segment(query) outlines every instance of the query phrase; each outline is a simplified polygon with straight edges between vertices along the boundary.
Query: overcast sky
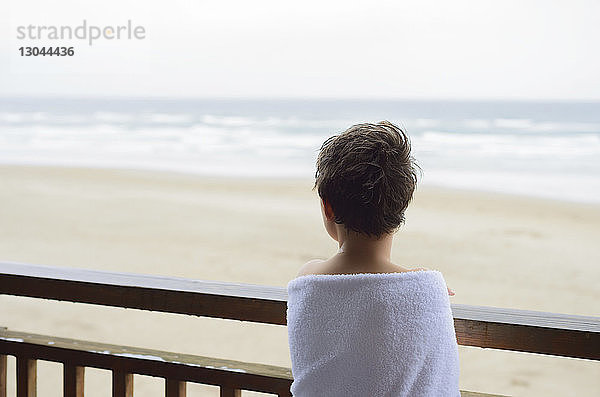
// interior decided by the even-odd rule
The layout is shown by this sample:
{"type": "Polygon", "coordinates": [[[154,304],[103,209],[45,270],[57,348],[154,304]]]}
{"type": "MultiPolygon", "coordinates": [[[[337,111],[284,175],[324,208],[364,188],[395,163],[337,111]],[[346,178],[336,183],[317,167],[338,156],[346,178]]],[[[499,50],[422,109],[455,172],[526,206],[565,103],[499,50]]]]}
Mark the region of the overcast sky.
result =
{"type": "Polygon", "coordinates": [[[126,0],[46,1],[10,0],[8,12],[0,16],[2,39],[0,43],[0,96],[147,96],[170,97],[292,97],[376,98],[600,100],[600,0],[438,1],[298,1],[160,0],[134,1],[126,0]],[[140,40],[99,40],[90,47],[84,40],[17,40],[17,27],[31,25],[79,27],[84,19],[90,24],[102,27],[131,24],[145,28],[145,38],[140,40]],[[20,57],[18,47],[36,45],[74,46],[74,57],[20,57]]]}

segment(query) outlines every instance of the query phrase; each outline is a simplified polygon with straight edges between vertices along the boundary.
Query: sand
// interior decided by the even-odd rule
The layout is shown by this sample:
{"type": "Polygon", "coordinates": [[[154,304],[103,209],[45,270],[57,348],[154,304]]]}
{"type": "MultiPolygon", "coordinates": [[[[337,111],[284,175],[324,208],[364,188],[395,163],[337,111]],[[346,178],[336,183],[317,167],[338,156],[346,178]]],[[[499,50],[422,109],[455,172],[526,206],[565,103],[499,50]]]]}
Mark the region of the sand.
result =
{"type": "MultiPolygon", "coordinates": [[[[310,180],[256,180],[208,177],[158,172],[22,166],[0,166],[0,260],[116,271],[169,275],[200,279],[284,286],[306,260],[331,256],[337,248],[322,227],[318,201],[310,180]]],[[[394,238],[393,261],[410,267],[424,266],[441,271],[456,294],[450,301],[460,303],[599,316],[600,286],[600,206],[562,202],[487,193],[420,187],[407,214],[407,223],[394,238]]],[[[0,325],[15,330],[285,366],[289,366],[286,328],[282,327],[30,299],[0,296],[0,325]]],[[[531,354],[461,347],[461,389],[519,396],[594,395],[600,388],[600,365],[596,362],[531,354]]],[[[41,396],[61,396],[61,372],[58,364],[41,364],[38,383],[41,396]]],[[[110,384],[108,371],[87,370],[86,395],[92,397],[109,394],[110,384]]],[[[136,377],[136,394],[144,396],[162,395],[163,385],[160,379],[136,377]]],[[[187,391],[190,396],[216,395],[216,388],[193,386],[187,391]]],[[[15,393],[12,377],[8,391],[15,393]]],[[[10,360],[9,371],[14,371],[14,360],[10,360]]]]}

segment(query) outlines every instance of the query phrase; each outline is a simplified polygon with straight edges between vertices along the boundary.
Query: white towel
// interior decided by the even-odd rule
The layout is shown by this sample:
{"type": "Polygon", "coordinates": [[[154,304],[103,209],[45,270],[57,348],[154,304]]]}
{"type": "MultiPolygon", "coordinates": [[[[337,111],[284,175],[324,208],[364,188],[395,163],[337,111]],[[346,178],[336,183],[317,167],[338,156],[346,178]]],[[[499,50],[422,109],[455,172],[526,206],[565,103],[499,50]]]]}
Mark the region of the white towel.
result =
{"type": "Polygon", "coordinates": [[[378,396],[459,397],[459,364],[457,344],[446,283],[440,271],[429,270],[398,273],[334,275],[308,275],[299,277],[289,282],[287,317],[289,342],[294,380],[290,390],[297,397],[327,397],[331,396],[358,397],[378,396]]]}

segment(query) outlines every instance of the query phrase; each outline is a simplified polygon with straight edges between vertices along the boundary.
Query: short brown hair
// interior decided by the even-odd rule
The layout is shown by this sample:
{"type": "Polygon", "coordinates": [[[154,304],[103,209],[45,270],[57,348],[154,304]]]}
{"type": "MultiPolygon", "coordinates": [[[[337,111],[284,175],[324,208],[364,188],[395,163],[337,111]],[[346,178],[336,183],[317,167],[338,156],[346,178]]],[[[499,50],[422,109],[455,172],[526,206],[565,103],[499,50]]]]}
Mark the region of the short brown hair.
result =
{"type": "Polygon", "coordinates": [[[317,159],[314,189],[317,188],[319,196],[331,205],[336,223],[344,225],[347,229],[378,238],[385,234],[395,232],[404,222],[404,213],[411,199],[417,183],[417,174],[418,166],[411,155],[411,147],[409,139],[402,129],[388,121],[382,121],[378,123],[365,123],[354,125],[341,134],[330,137],[322,145],[317,159]]]}

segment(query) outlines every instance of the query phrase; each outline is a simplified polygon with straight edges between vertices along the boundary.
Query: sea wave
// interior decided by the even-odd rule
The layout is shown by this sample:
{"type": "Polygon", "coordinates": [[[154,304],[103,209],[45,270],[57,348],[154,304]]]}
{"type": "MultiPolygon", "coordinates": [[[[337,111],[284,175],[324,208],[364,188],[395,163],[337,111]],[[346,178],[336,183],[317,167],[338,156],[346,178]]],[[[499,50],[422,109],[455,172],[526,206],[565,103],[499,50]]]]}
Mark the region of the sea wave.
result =
{"type": "Polygon", "coordinates": [[[524,136],[517,134],[456,133],[437,131],[428,131],[413,138],[415,149],[425,152],[465,154],[469,154],[475,157],[496,156],[512,156],[536,158],[547,156],[566,158],[586,156],[600,156],[600,135],[590,134],[537,135],[530,135],[524,136]]]}
{"type": "MultiPolygon", "coordinates": [[[[42,110],[16,106],[0,110],[0,163],[155,169],[221,175],[246,176],[311,177],[314,173],[314,163],[322,142],[329,136],[341,132],[349,126],[365,119],[357,108],[356,114],[315,107],[311,112],[281,111],[256,113],[231,111],[220,113],[218,108],[194,110],[190,107],[159,106],[160,110],[134,105],[99,108],[93,104],[55,110],[42,110]]],[[[390,119],[408,131],[413,145],[415,157],[424,170],[424,183],[453,187],[487,190],[584,201],[600,202],[600,192],[592,186],[600,186],[600,120],[590,116],[579,121],[572,116],[543,119],[528,117],[466,117],[447,114],[443,117],[403,117],[390,113],[390,119]],[[569,186],[570,193],[559,192],[555,186],[569,186]]],[[[372,111],[372,119],[381,113],[372,111]]]]}

